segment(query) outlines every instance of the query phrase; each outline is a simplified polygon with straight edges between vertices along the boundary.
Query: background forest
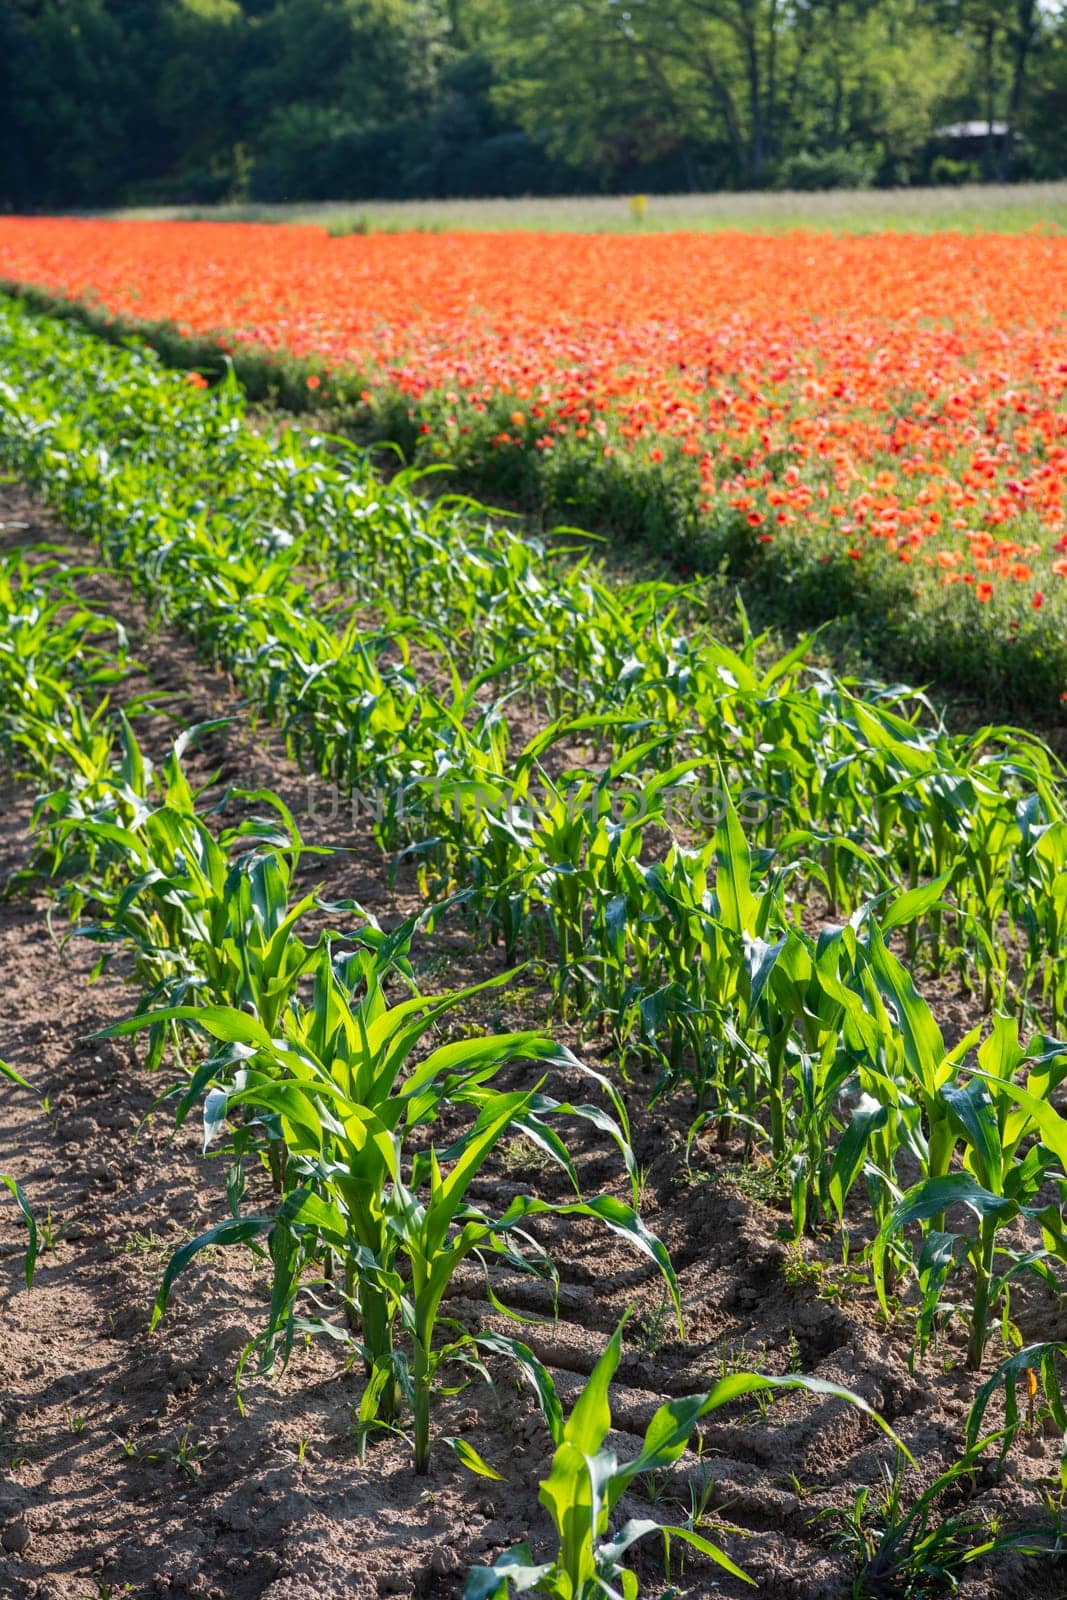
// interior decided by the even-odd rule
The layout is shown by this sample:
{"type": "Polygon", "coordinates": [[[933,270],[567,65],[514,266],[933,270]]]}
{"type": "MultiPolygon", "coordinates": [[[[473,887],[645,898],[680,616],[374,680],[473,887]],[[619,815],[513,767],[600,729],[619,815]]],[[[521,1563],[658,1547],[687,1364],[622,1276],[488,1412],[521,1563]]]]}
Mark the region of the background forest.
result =
{"type": "Polygon", "coordinates": [[[772,188],[824,188],[1059,177],[1067,173],[1067,7],[1038,0],[0,0],[0,89],[5,119],[0,158],[0,207],[22,211],[137,204],[772,188]]]}

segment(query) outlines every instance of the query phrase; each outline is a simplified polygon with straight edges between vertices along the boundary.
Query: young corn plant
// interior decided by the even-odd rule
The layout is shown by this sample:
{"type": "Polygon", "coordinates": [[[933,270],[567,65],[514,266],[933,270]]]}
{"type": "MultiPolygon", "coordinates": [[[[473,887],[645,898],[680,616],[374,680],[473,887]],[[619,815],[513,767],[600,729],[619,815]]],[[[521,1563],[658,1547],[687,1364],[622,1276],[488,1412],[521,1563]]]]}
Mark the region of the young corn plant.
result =
{"type": "MultiPolygon", "coordinates": [[[[302,1331],[338,1334],[337,1326],[321,1315],[304,1315],[302,1303],[342,1277],[337,1287],[348,1327],[364,1357],[371,1407],[392,1423],[406,1394],[412,1408],[416,1470],[428,1470],[431,1392],[442,1361],[462,1358],[471,1338],[460,1329],[441,1347],[436,1342],[442,1300],[459,1265],[472,1255],[487,1267],[494,1255],[523,1270],[550,1271],[544,1252],[529,1239],[524,1224],[542,1214],[593,1218],[631,1244],[664,1274],[677,1309],[677,1285],[666,1252],[631,1205],[609,1195],[582,1200],[572,1159],[555,1125],[560,1119],[581,1118],[606,1135],[620,1149],[636,1203],[637,1178],[623,1103],[610,1084],[544,1035],[531,1032],[457,1039],[413,1062],[415,1048],[458,1003],[508,978],[433,1000],[416,995],[389,1006],[381,951],[357,951],[354,962],[338,961],[325,946],[319,952],[311,1001],[289,1006],[273,1036],[249,1013],[222,1006],[173,1007],[115,1026],[112,1036],[175,1020],[198,1027],[222,1045],[197,1074],[197,1088],[205,1090],[205,1139],[209,1145],[232,1119],[231,1152],[237,1162],[282,1140],[281,1203],[273,1214],[232,1217],[175,1252],[163,1279],[154,1320],[163,1314],[174,1280],[204,1246],[267,1238],[274,1277],[269,1323],[260,1340],[265,1366],[302,1331]],[[470,1188],[503,1139],[517,1135],[527,1139],[565,1171],[577,1198],[559,1204],[518,1196],[500,1215],[489,1215],[473,1202],[470,1188]],[[525,1090],[500,1090],[492,1081],[520,1062],[561,1069],[597,1087],[610,1106],[556,1100],[545,1093],[543,1077],[525,1090]],[[467,1124],[442,1144],[425,1142],[428,1129],[463,1117],[467,1124]]],[[[231,1199],[240,1195],[241,1182],[230,1181],[231,1199]]]]}
{"type": "MultiPolygon", "coordinates": [[[[8,1173],[0,1173],[0,1181],[11,1196],[18,1207],[27,1228],[26,1252],[23,1259],[27,1291],[34,1286],[34,1273],[37,1268],[37,1257],[40,1252],[40,1239],[37,1228],[37,1221],[19,1182],[8,1173]]],[[[22,1090],[29,1090],[30,1086],[26,1079],[5,1061],[0,1061],[0,1077],[7,1078],[9,1083],[17,1083],[22,1090]]]]}
{"type": "Polygon", "coordinates": [[[772,1160],[789,1175],[795,1234],[797,1238],[814,1220],[816,1207],[843,1230],[845,1201],[860,1173],[866,1174],[876,1210],[894,1190],[894,1165],[903,1134],[919,1140],[913,1090],[906,1084],[906,1044],[885,1005],[879,984],[907,976],[891,966],[884,935],[905,924],[936,890],[904,893],[889,907],[862,907],[845,926],[825,926],[815,942],[791,926],[772,944],[761,938],[748,939],[747,1104],[767,1116],[772,1160]],[[872,952],[882,977],[871,976],[872,952]],[[865,940],[856,930],[868,922],[865,940]]]}
{"type": "Polygon", "coordinates": [[[876,1499],[868,1485],[858,1490],[850,1507],[821,1512],[818,1520],[835,1529],[832,1544],[851,1553],[856,1567],[852,1591],[854,1600],[925,1600],[929,1596],[957,1590],[959,1577],[967,1566],[1007,1549],[1020,1548],[1016,1534],[995,1535],[988,1523],[964,1508],[946,1513],[941,1502],[944,1496],[968,1487],[991,1440],[983,1438],[970,1446],[962,1456],[908,1503],[905,1495],[906,1475],[903,1457],[885,1469],[881,1493],[876,1499]]]}
{"type": "Polygon", "coordinates": [[[695,1090],[698,1115],[717,1115],[725,1135],[738,1115],[750,1121],[757,1115],[753,1081],[753,1052],[745,1037],[766,981],[783,945],[773,937],[783,927],[782,871],[766,874],[766,852],[753,856],[730,795],[720,789],[721,816],[710,844],[698,852],[672,847],[662,862],[635,869],[643,876],[643,893],[630,894],[634,912],[626,930],[633,948],[640,952],[639,969],[646,988],[634,984],[626,994],[619,1031],[632,1029],[644,1054],[661,1065],[657,1094],[684,1082],[695,1090]],[[648,984],[658,966],[659,983],[648,984]]]}
{"type": "MultiPolygon", "coordinates": [[[[662,739],[641,741],[594,776],[575,770],[554,781],[543,774],[543,798],[534,813],[530,842],[531,899],[543,907],[556,952],[555,998],[563,1016],[568,1016],[572,999],[579,1015],[604,1009],[606,971],[618,957],[618,944],[610,929],[610,918],[597,918],[597,905],[614,900],[621,885],[617,872],[620,862],[633,862],[638,856],[646,829],[670,838],[670,808],[675,790],[690,781],[697,761],[674,763],[659,771],[644,770],[661,754],[662,739]],[[609,932],[608,949],[598,948],[593,939],[600,926],[609,932]]],[[[612,718],[594,718],[570,725],[568,732],[612,725],[612,718]]],[[[607,985],[618,993],[618,973],[607,985]]]]}
{"type": "MultiPolygon", "coordinates": [[[[39,1250],[39,1237],[36,1219],[22,1188],[14,1177],[5,1173],[0,1173],[0,1183],[7,1188],[17,1207],[28,1230],[27,1246],[24,1257],[24,1275],[27,1288],[32,1288],[39,1250]]],[[[8,1068],[4,1075],[11,1075],[8,1068]]]]}
{"type": "MultiPolygon", "coordinates": [[[[210,1004],[234,1003],[254,1013],[271,1032],[313,958],[313,950],[297,937],[297,924],[317,904],[314,893],[293,898],[293,876],[304,854],[320,852],[304,843],[291,813],[273,792],[230,790],[225,800],[269,807],[274,816],[248,816],[234,826],[212,831],[183,769],[182,756],[190,740],[204,728],[190,730],[177,741],[158,774],[144,756],[125,717],[120,724],[120,754],[91,775],[81,772],[38,803],[35,818],[39,839],[32,876],[45,875],[75,920],[87,911],[93,920],[78,922],[77,932],[105,947],[98,971],[120,947],[133,955],[133,976],[143,990],[138,1011],[197,1000],[210,1004]]],[[[172,1028],[154,1028],[150,1064],[157,1065],[172,1028]]]]}
{"type": "Polygon", "coordinates": [[[1000,1312],[1009,1331],[1010,1286],[1022,1272],[1036,1273],[1058,1294],[1060,1285],[1048,1262],[1067,1262],[1067,1239],[1062,1212],[1067,1196],[1067,1125],[1050,1104],[1050,1096],[1067,1076],[1067,1043],[1040,1038],[1021,1048],[1016,1020],[998,1015],[992,1032],[977,1051],[977,1066],[966,1082],[941,1084],[938,1092],[945,1107],[948,1148],[945,1172],[925,1178],[906,1191],[883,1222],[871,1253],[875,1284],[883,1310],[888,1313],[885,1277],[886,1251],[909,1224],[923,1224],[923,1247],[917,1268],[923,1297],[919,1312],[919,1345],[928,1338],[948,1275],[961,1258],[969,1261],[973,1282],[967,1363],[971,1371],[980,1370],[993,1319],[1000,1312]],[[1042,1247],[1013,1248],[1001,1242],[1001,1230],[1020,1217],[1033,1224],[1043,1240],[1042,1247]],[[944,1232],[945,1213],[960,1205],[972,1213],[976,1225],[972,1232],[960,1235],[944,1232]],[[1059,1188],[1059,1201],[1040,1202],[1040,1195],[1050,1181],[1059,1188]],[[958,1147],[963,1170],[946,1170],[958,1147]],[[1028,1068],[1024,1087],[1014,1083],[1016,1073],[1028,1068]]]}
{"type": "Polygon", "coordinates": [[[870,1129],[858,1108],[835,1150],[834,1135],[840,1131],[840,1099],[853,1071],[844,1043],[848,1013],[839,996],[843,969],[848,975],[855,946],[851,929],[825,930],[814,945],[798,928],[790,928],[773,944],[754,939],[749,946],[751,1063],[748,1074],[751,1104],[767,1107],[772,1162],[788,1173],[795,1234],[798,1238],[808,1225],[814,1199],[826,1206],[830,1197],[842,1212],[845,1198],[867,1149],[860,1130],[870,1129]]]}
{"type": "Polygon", "coordinates": [[[909,972],[887,947],[887,936],[898,927],[906,927],[938,900],[944,884],[937,881],[906,892],[877,917],[872,910],[865,916],[862,936],[847,934],[851,974],[843,978],[825,964],[820,971],[820,982],[845,1010],[843,1042],[860,1094],[888,1111],[886,1117],[868,1123],[869,1145],[864,1160],[875,1222],[880,1227],[899,1192],[896,1166],[906,1152],[928,1178],[939,1178],[948,1173],[955,1142],[948,1105],[941,1091],[954,1081],[960,1061],[979,1037],[977,1027],[949,1050],[930,1008],[919,993],[909,972]]]}
{"type": "Polygon", "coordinates": [[[1023,844],[1015,871],[1015,891],[1019,903],[1018,918],[1026,937],[1027,990],[1047,1003],[1054,1025],[1067,1025],[1067,965],[1060,955],[1067,943],[1067,820],[1041,821],[1042,812],[1033,795],[1031,802],[1017,807],[1023,844]]]}
{"type": "MultiPolygon", "coordinates": [[[[28,1240],[24,1260],[24,1274],[27,1288],[32,1287],[39,1250],[39,1238],[37,1222],[19,1182],[11,1175],[0,1172],[0,1184],[7,1188],[28,1230],[28,1240]]],[[[32,1087],[28,1081],[5,1061],[0,1060],[0,1077],[32,1092],[32,1087]]]]}
{"type": "Polygon", "coordinates": [[[616,1329],[568,1417],[564,1419],[550,1375],[524,1350],[524,1367],[536,1369],[536,1384],[555,1447],[551,1470],[541,1484],[539,1500],[548,1513],[554,1532],[555,1552],[550,1560],[536,1564],[530,1544],[520,1545],[500,1556],[492,1568],[474,1568],[469,1575],[463,1600],[509,1600],[510,1595],[536,1591],[559,1600],[609,1600],[620,1595],[637,1600],[640,1579],[624,1559],[633,1546],[649,1535],[661,1538],[668,1563],[673,1540],[684,1543],[736,1578],[751,1582],[726,1553],[691,1524],[666,1525],[646,1518],[630,1518],[613,1536],[608,1528],[624,1494],[643,1478],[679,1461],[700,1421],[722,1407],[747,1396],[800,1389],[818,1396],[846,1400],[867,1414],[895,1440],[892,1430],[857,1395],[823,1380],[801,1376],[773,1378],[746,1371],[728,1375],[706,1393],[667,1402],[653,1414],[636,1457],[624,1463],[604,1444],[611,1426],[609,1387],[622,1355],[622,1323],[616,1329]]]}

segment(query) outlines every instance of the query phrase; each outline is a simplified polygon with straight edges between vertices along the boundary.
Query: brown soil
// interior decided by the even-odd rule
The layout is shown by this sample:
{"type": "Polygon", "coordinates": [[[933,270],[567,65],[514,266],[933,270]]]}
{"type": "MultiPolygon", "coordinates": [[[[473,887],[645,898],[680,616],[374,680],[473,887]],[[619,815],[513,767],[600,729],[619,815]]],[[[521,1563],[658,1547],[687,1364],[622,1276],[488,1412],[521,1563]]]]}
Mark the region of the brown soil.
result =
{"type": "MultiPolygon", "coordinates": [[[[24,1238],[14,1207],[0,1199],[0,1598],[9,1600],[93,1600],[126,1594],[146,1600],[353,1600],[386,1595],[456,1600],[467,1568],[528,1535],[545,1555],[549,1523],[535,1496],[551,1450],[532,1400],[506,1367],[438,1405],[432,1475],[417,1479],[404,1441],[374,1442],[362,1460],[351,1422],[361,1383],[332,1347],[298,1348],[284,1374],[245,1380],[243,1417],[235,1404],[233,1372],[240,1349],[262,1322],[268,1277],[248,1254],[230,1249],[201,1257],[180,1282],[160,1329],[148,1335],[149,1312],[169,1251],[225,1214],[221,1163],[201,1158],[195,1126],[175,1136],[167,1108],[151,1111],[165,1078],[141,1070],[135,1046],[90,1037],[134,1005],[117,967],[90,987],[91,946],[50,937],[43,897],[0,902],[0,947],[6,1004],[0,1017],[0,1055],[31,1080],[40,1097],[0,1083],[0,1170],[18,1177],[51,1237],[30,1292],[21,1279],[24,1238]],[[464,1435],[508,1480],[472,1478],[441,1441],[464,1435]]],[[[624,1309],[635,1306],[613,1401],[616,1450],[625,1455],[661,1399],[697,1391],[736,1367],[813,1373],[851,1386],[890,1420],[919,1460],[915,1489],[958,1456],[975,1380],[961,1370],[962,1344],[952,1336],[911,1375],[906,1333],[881,1326],[869,1289],[849,1284],[830,1240],[791,1251],[779,1236],[789,1221],[780,1203],[737,1178],[739,1149],[702,1136],[687,1162],[684,1136],[693,1112],[683,1097],[649,1108],[641,1079],[626,1089],[644,1181],[643,1216],[668,1245],[680,1276],[687,1330],[679,1340],[657,1276],[602,1231],[569,1222],[539,1228],[560,1269],[559,1321],[532,1279],[496,1287],[537,1323],[508,1324],[491,1314],[474,1271],[457,1284],[447,1310],[469,1326],[519,1333],[555,1371],[565,1401],[573,1397],[624,1309]]],[[[892,1448],[870,1424],[843,1404],[792,1397],[718,1414],[694,1451],[658,1484],[655,1505],[632,1496],[624,1513],[680,1521],[690,1510],[689,1483],[710,1483],[710,1529],[757,1582],[746,1589],[693,1555],[672,1579],[689,1596],[760,1594],[774,1600],[845,1600],[855,1568],[813,1519],[879,1480],[892,1448]]],[[[389,923],[419,907],[410,887],[392,893],[365,824],[353,828],[307,823],[307,835],[347,850],[310,868],[330,897],[353,896],[389,923]]],[[[307,784],[265,732],[252,737],[241,714],[192,761],[200,777],[272,785],[303,815],[307,784]]],[[[1044,1490],[1058,1479],[1058,1442],[1039,1431],[1016,1446],[1002,1482],[980,1473],[968,1508],[977,1515],[1038,1520],[1044,1490]]],[[[227,681],[205,676],[182,641],[155,633],[136,646],[179,724],[235,709],[227,681]]],[[[970,1599],[1063,1600],[1065,1568],[1004,1555],[966,1571],[959,1592],[970,1599]]],[[[427,987],[446,987],[500,971],[500,957],[476,947],[459,924],[446,924],[416,944],[416,963],[427,987]]],[[[561,1197],[554,1176],[514,1148],[478,1189],[486,1202],[526,1189],[561,1197]]],[[[0,876],[26,864],[30,791],[10,782],[0,812],[0,876]]],[[[533,978],[526,997],[494,996],[466,1015],[488,1027],[527,1025],[545,1010],[544,988],[533,978]]],[[[1067,1336],[1067,1321],[1053,1297],[1028,1291],[1015,1308],[1027,1339],[1067,1336]]],[[[8,490],[0,507],[9,541],[58,536],[25,498],[8,490]]],[[[585,1190],[622,1192],[617,1164],[579,1138],[585,1190]]],[[[84,587],[138,629],[143,621],[116,579],[91,577],[84,587]]],[[[665,1590],[660,1550],[649,1540],[638,1559],[648,1594],[665,1590]]],[[[140,720],[148,744],[165,747],[167,718],[140,720]]],[[[606,1050],[585,1045],[594,1065],[611,1065],[606,1050]]]]}

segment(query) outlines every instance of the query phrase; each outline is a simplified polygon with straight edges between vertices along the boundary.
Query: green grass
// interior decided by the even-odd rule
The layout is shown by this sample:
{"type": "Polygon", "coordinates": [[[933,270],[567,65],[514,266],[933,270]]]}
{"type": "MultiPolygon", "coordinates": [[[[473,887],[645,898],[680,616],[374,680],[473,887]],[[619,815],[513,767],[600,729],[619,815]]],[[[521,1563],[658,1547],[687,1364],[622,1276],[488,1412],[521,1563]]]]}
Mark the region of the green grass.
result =
{"type": "Polygon", "coordinates": [[[103,214],[127,219],[241,221],[317,224],[335,232],[417,230],[532,230],[592,232],[756,230],[774,233],[808,227],[852,234],[882,231],[1016,231],[1067,226],[1067,182],[1056,183],[803,193],[775,192],[648,195],[643,219],[636,219],[629,195],[502,199],[312,202],[277,205],[257,204],[135,208],[103,214]]]}

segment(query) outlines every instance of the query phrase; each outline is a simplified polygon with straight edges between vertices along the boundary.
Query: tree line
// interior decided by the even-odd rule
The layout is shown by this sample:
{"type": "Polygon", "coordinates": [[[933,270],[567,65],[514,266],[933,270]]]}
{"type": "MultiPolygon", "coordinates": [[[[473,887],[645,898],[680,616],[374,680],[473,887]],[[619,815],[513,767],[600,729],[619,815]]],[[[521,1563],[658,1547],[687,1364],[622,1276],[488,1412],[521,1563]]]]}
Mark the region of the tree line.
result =
{"type": "Polygon", "coordinates": [[[0,206],[10,209],[98,208],[112,205],[877,185],[1049,178],[1067,174],[1067,3],[1063,0],[0,0],[0,73],[4,126],[0,150],[0,206]]]}

